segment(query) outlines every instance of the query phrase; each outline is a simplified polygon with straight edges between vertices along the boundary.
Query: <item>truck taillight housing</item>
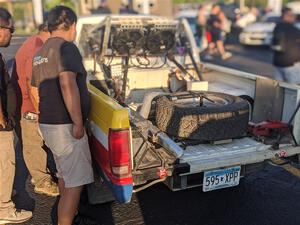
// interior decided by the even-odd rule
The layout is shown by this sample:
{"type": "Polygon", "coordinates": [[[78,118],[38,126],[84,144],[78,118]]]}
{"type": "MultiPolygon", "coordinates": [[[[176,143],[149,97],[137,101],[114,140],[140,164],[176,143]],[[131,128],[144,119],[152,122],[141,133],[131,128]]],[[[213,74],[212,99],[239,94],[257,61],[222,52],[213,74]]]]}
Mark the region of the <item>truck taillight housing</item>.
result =
{"type": "Polygon", "coordinates": [[[128,129],[124,130],[116,130],[110,129],[109,132],[109,145],[110,163],[112,175],[117,178],[124,178],[131,177],[131,164],[130,137],[130,133],[128,129]]]}

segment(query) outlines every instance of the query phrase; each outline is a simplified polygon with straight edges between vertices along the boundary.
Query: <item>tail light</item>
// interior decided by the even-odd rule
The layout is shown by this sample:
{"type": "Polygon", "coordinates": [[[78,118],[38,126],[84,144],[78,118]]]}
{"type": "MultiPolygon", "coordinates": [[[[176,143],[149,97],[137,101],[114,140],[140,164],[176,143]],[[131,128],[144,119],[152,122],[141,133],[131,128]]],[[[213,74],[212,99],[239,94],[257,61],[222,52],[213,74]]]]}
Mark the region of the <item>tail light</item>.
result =
{"type": "Polygon", "coordinates": [[[131,162],[130,158],[131,154],[130,149],[130,133],[128,129],[126,130],[116,130],[110,129],[109,134],[109,144],[110,164],[112,173],[114,177],[119,178],[126,178],[131,176],[131,162]]]}

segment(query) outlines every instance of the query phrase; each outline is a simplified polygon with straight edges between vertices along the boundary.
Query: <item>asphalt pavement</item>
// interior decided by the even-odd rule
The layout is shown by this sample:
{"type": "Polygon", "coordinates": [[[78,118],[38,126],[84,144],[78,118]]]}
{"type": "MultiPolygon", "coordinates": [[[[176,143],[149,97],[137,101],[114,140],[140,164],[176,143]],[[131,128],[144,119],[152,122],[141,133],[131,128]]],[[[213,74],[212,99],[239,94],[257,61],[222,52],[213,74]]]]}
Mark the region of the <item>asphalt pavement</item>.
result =
{"type": "MultiPolygon", "coordinates": [[[[263,171],[242,179],[239,186],[232,188],[203,193],[201,187],[178,192],[171,192],[164,184],[159,184],[133,195],[132,203],[126,204],[110,203],[99,205],[87,205],[85,193],[83,193],[79,213],[83,219],[91,218],[95,223],[87,221],[77,224],[88,225],[96,224],[101,225],[300,225],[300,184],[299,167],[292,165],[285,167],[267,165],[263,171]]],[[[17,165],[18,169],[16,177],[18,194],[14,197],[17,207],[29,209],[34,211],[34,217],[23,225],[46,225],[55,224],[55,215],[57,199],[35,194],[28,175],[25,170],[19,148],[17,155],[17,165]]],[[[231,50],[235,55],[227,61],[216,59],[212,62],[234,68],[267,76],[271,76],[274,69],[271,65],[271,52],[267,49],[246,48],[236,45],[230,45],[231,50]]],[[[5,56],[12,57],[20,44],[25,39],[17,38],[12,41],[12,47],[5,50],[0,49],[5,56]]]]}
{"type": "Polygon", "coordinates": [[[238,44],[227,44],[225,48],[233,54],[233,56],[226,60],[222,60],[220,57],[216,56],[211,60],[205,60],[203,53],[201,58],[202,58],[204,62],[208,62],[239,70],[247,72],[272,78],[276,70],[276,68],[272,65],[273,55],[272,51],[268,47],[264,46],[259,47],[255,46],[242,46],[238,44]]]}

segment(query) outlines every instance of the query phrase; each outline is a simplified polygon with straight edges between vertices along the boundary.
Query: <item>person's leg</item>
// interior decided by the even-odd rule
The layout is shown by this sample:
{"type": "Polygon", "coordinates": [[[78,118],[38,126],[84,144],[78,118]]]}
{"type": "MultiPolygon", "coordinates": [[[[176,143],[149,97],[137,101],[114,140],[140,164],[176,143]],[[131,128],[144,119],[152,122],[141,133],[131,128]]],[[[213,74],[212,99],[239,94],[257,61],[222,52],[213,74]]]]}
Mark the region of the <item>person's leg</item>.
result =
{"type": "Polygon", "coordinates": [[[65,190],[65,184],[63,179],[61,178],[59,178],[58,181],[58,185],[60,196],[63,196],[63,194],[65,190]]]}
{"type": "Polygon", "coordinates": [[[219,51],[220,55],[224,55],[225,54],[225,50],[224,45],[222,40],[218,40],[216,43],[218,51],[219,51]]]}
{"type": "Polygon", "coordinates": [[[59,201],[58,208],[58,225],[71,225],[75,216],[77,212],[77,208],[80,200],[80,195],[82,190],[82,186],[78,187],[68,188],[65,188],[63,194],[60,199],[59,201]]]}
{"type": "Polygon", "coordinates": [[[218,40],[217,43],[217,48],[221,56],[222,60],[225,60],[231,57],[232,57],[232,53],[226,51],[224,46],[224,42],[222,40],[218,40]]]}
{"type": "Polygon", "coordinates": [[[58,196],[58,189],[56,184],[52,180],[51,175],[47,171],[47,154],[42,147],[42,139],[38,132],[38,126],[37,122],[33,121],[29,121],[24,119],[21,120],[22,134],[22,141],[24,160],[31,176],[34,182],[35,188],[35,192],[42,194],[45,194],[51,196],[58,196]]]}
{"type": "Polygon", "coordinates": [[[300,84],[300,63],[295,63],[295,65],[290,67],[284,68],[284,80],[289,83],[294,84],[300,84]]]}
{"type": "Polygon", "coordinates": [[[15,173],[15,154],[13,144],[14,140],[14,136],[13,131],[1,131],[0,134],[0,218],[2,218],[12,209],[14,209],[14,205],[11,199],[12,192],[15,173]]]}
{"type": "Polygon", "coordinates": [[[273,79],[280,81],[285,81],[284,76],[284,69],[280,67],[277,67],[275,72],[274,75],[273,79]]]}
{"type": "Polygon", "coordinates": [[[72,135],[73,124],[54,125],[40,124],[40,129],[47,145],[53,153],[55,162],[56,162],[59,180],[59,187],[61,191],[61,197],[59,201],[58,212],[58,225],[67,225],[72,224],[73,219],[76,214],[82,188],[83,185],[94,182],[93,171],[91,164],[91,156],[86,133],[82,139],[75,139],[72,135]]]}
{"type": "Polygon", "coordinates": [[[14,135],[13,131],[1,131],[0,134],[0,224],[11,223],[22,223],[28,220],[32,217],[32,212],[21,210],[16,210],[15,206],[11,199],[12,192],[15,173],[15,160],[14,139],[14,135]]]}
{"type": "Polygon", "coordinates": [[[213,35],[213,42],[217,43],[216,44],[216,48],[218,52],[221,56],[222,59],[225,60],[231,57],[233,55],[229,52],[226,52],[224,45],[224,42],[222,36],[222,30],[218,28],[215,28],[212,33],[213,35]]]}

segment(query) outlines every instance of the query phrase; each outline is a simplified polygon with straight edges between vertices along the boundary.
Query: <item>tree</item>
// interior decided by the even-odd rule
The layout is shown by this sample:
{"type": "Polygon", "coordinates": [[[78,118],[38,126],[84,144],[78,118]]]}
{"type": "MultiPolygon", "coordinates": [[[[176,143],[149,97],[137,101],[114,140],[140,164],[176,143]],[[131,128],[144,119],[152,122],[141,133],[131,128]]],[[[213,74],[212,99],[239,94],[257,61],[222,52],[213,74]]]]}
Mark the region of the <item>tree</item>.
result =
{"type": "Polygon", "coordinates": [[[206,0],[174,0],[172,1],[176,4],[187,3],[201,3],[205,1],[206,0]]]}
{"type": "Polygon", "coordinates": [[[58,5],[64,5],[69,7],[73,9],[74,9],[74,2],[71,0],[43,0],[44,6],[47,11],[54,7],[58,5]]]}

